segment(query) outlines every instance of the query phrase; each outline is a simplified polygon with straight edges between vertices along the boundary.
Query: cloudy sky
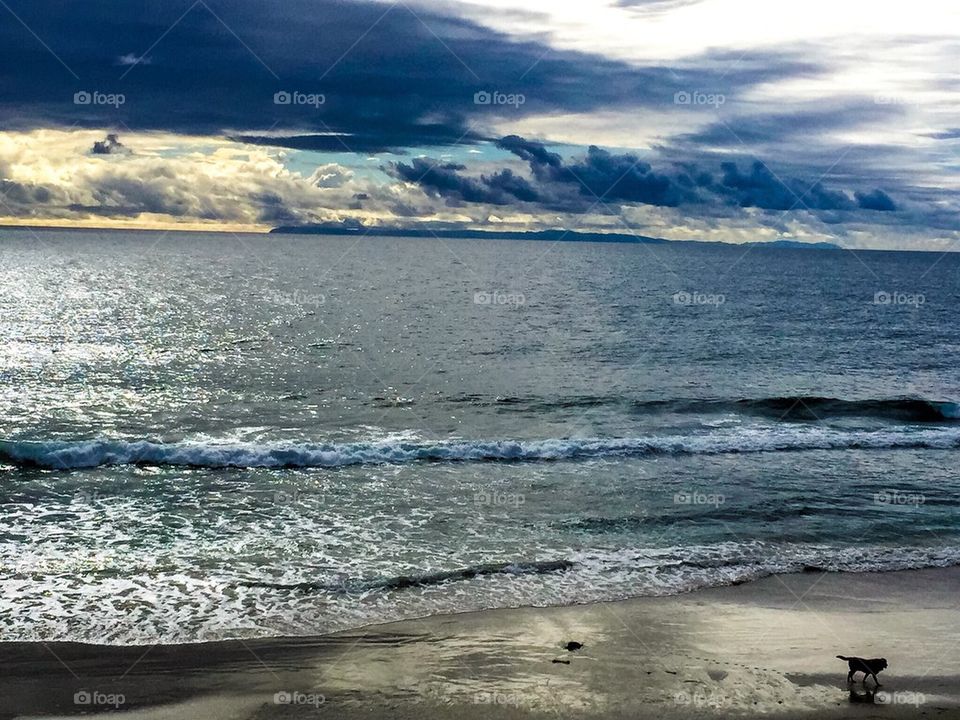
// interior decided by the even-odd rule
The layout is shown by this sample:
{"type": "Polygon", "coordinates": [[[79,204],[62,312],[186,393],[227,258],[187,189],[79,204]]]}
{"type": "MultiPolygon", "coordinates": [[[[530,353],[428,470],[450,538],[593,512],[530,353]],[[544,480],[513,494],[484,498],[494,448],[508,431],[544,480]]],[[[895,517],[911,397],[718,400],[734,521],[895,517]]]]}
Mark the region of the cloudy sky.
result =
{"type": "Polygon", "coordinates": [[[849,247],[950,249],[960,241],[960,5],[934,0],[891,3],[745,0],[475,0],[356,0],[100,0],[93,4],[53,0],[0,0],[0,224],[246,230],[305,223],[398,227],[524,229],[567,228],[734,242],[781,239],[836,242],[849,247]]]}

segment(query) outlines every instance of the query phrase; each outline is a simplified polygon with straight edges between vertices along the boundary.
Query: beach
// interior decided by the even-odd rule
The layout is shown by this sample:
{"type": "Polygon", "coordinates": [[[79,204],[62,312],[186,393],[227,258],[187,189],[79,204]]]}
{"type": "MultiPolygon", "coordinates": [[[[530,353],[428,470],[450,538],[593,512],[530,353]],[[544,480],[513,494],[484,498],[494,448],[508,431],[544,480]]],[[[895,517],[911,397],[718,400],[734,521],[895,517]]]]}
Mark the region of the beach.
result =
{"type": "Polygon", "coordinates": [[[422,618],[322,636],[163,646],[108,647],[73,643],[6,643],[0,646],[2,719],[124,713],[125,717],[149,719],[247,720],[326,717],[350,718],[733,717],[960,717],[960,610],[956,604],[960,567],[872,574],[806,572],[674,596],[561,607],[504,609],[422,618]],[[838,654],[888,658],[879,693],[858,680],[848,689],[845,663],[834,657],[838,654]],[[572,652],[562,647],[572,640],[584,645],[572,652]]]}

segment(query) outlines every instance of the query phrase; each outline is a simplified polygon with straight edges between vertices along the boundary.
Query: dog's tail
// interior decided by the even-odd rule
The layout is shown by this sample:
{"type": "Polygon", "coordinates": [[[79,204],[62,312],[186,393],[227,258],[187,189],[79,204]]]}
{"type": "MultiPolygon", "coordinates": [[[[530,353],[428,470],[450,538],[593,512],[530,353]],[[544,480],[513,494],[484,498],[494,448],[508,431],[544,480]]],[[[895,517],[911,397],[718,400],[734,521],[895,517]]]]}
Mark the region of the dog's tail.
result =
{"type": "Polygon", "coordinates": [[[838,655],[836,657],[844,661],[849,661],[850,659],[850,658],[845,656],[839,655],[838,655]]]}

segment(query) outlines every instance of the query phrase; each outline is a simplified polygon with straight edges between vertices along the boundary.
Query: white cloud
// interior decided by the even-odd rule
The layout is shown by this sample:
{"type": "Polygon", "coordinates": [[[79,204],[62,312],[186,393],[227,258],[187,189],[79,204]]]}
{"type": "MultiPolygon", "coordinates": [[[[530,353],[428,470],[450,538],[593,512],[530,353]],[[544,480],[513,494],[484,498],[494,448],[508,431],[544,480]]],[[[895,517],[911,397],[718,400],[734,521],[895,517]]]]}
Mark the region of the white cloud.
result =
{"type": "MultiPolygon", "coordinates": [[[[778,48],[790,43],[904,36],[920,38],[954,35],[953,29],[960,27],[960,5],[936,0],[863,4],[833,0],[808,0],[803,3],[772,2],[768,0],[706,0],[675,5],[668,12],[644,13],[642,2],[632,6],[612,0],[584,0],[580,2],[558,2],[554,0],[529,0],[518,13],[516,0],[485,0],[481,2],[454,2],[455,7],[473,20],[511,35],[546,38],[557,47],[597,53],[631,61],[656,62],[694,57],[707,49],[744,51],[753,48],[778,48]]],[[[420,5],[449,8],[448,0],[421,0],[420,5]]]]}
{"type": "Polygon", "coordinates": [[[117,64],[123,66],[144,65],[148,65],[152,64],[152,58],[144,56],[138,56],[132,53],[128,53],[117,58],[117,64]]]}
{"type": "Polygon", "coordinates": [[[244,145],[225,140],[136,133],[120,138],[131,153],[102,155],[89,152],[95,142],[103,140],[103,132],[39,130],[27,133],[0,133],[0,165],[5,180],[21,194],[8,192],[0,212],[10,218],[98,220],[109,225],[114,218],[124,224],[139,216],[152,225],[161,217],[161,224],[215,224],[224,229],[231,227],[266,229],[276,224],[337,219],[336,208],[343,208],[356,190],[350,187],[351,170],[335,164],[324,164],[308,177],[288,169],[281,160],[282,154],[269,148],[244,145]]]}

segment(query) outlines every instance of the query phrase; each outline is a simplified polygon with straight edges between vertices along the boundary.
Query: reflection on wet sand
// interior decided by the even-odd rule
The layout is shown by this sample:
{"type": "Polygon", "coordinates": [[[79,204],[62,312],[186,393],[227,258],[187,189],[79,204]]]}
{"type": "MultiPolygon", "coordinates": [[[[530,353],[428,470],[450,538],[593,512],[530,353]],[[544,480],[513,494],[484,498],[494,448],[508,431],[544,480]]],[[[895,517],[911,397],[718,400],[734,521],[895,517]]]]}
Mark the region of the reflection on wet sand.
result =
{"type": "Polygon", "coordinates": [[[280,639],[171,646],[112,648],[73,644],[0,644],[0,690],[5,708],[0,717],[57,717],[125,711],[127,717],[143,720],[190,717],[199,720],[259,720],[269,718],[502,718],[578,717],[589,718],[738,716],[751,715],[842,717],[852,704],[885,705],[888,717],[910,717],[931,709],[941,717],[960,717],[960,658],[950,650],[956,645],[960,614],[953,600],[960,582],[960,568],[874,575],[806,574],[769,578],[757,583],[671,597],[557,608],[526,608],[424,618],[318,638],[280,639]],[[834,657],[837,649],[850,647],[869,654],[882,652],[891,658],[889,681],[880,689],[859,682],[848,687],[834,657]],[[120,708],[77,704],[76,696],[83,691],[90,698],[123,697],[120,708]],[[871,613],[871,633],[864,637],[862,613],[871,613]]]}

